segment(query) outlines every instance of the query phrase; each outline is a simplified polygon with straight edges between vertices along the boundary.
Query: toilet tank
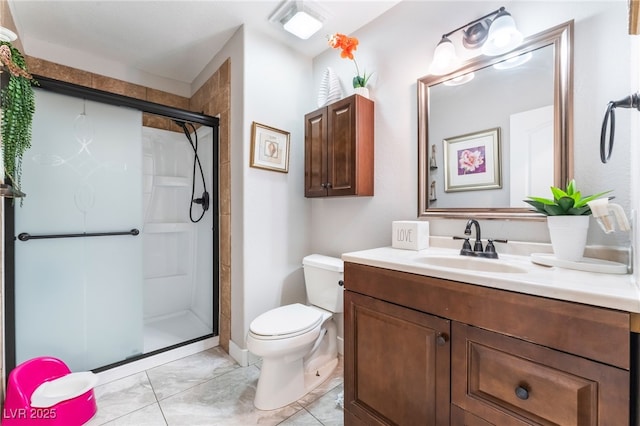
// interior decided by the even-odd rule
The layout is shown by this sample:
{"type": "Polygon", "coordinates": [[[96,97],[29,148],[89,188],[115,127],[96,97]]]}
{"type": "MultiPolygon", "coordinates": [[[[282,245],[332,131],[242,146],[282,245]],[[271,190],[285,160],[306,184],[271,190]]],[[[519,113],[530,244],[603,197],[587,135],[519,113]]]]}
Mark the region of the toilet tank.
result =
{"type": "Polygon", "coordinates": [[[344,267],[342,259],[317,254],[313,254],[303,258],[303,264],[305,284],[309,303],[331,312],[338,313],[343,312],[343,288],[342,284],[344,267]]]}

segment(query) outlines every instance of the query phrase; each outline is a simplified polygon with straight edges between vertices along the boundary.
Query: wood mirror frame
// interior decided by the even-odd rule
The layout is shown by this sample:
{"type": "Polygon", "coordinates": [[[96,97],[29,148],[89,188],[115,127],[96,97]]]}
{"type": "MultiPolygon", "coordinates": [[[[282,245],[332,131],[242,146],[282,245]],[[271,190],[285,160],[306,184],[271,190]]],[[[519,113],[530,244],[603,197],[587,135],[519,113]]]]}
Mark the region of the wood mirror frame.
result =
{"type": "Polygon", "coordinates": [[[573,55],[572,50],[573,20],[526,38],[518,48],[503,55],[495,57],[482,56],[470,59],[459,68],[448,74],[440,76],[428,75],[417,80],[418,101],[418,217],[465,218],[472,214],[475,218],[502,219],[545,220],[544,216],[534,212],[528,208],[498,207],[494,208],[473,207],[455,208],[429,208],[429,128],[430,107],[429,102],[429,87],[443,82],[490,66],[494,64],[546,46],[553,46],[554,78],[553,96],[554,172],[554,186],[562,187],[573,174],[573,55]]]}

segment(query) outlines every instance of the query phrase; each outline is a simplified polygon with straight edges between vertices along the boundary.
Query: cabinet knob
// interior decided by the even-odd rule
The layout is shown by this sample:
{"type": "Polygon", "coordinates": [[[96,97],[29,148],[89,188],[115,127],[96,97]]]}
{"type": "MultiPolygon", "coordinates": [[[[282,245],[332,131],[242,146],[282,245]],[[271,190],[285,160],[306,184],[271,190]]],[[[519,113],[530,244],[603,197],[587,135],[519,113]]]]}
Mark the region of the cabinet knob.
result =
{"type": "Polygon", "coordinates": [[[529,397],[529,390],[523,386],[517,386],[515,389],[515,393],[518,398],[522,400],[527,400],[529,397]]]}
{"type": "Polygon", "coordinates": [[[446,344],[448,340],[448,335],[445,333],[438,333],[438,335],[436,339],[437,344],[440,346],[442,346],[446,344]]]}
{"type": "Polygon", "coordinates": [[[332,188],[332,184],[329,182],[327,183],[326,184],[326,188],[330,189],[332,188]]]}
{"type": "Polygon", "coordinates": [[[321,186],[322,188],[326,189],[327,188],[327,184],[326,183],[322,183],[321,186]]]}

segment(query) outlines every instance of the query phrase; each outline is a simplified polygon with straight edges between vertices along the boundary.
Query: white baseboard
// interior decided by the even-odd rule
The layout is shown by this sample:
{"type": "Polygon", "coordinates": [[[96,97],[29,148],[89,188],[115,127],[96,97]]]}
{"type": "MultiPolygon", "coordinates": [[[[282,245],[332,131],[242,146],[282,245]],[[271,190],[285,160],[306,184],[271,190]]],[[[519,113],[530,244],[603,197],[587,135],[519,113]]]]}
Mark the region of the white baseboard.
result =
{"type": "Polygon", "coordinates": [[[236,360],[236,361],[240,366],[245,367],[249,365],[254,364],[259,361],[260,358],[256,356],[246,349],[241,348],[231,340],[229,342],[229,355],[236,360]]]}
{"type": "Polygon", "coordinates": [[[217,336],[183,346],[135,361],[103,371],[97,374],[99,378],[99,385],[123,378],[179,359],[215,347],[219,345],[219,337],[217,336]]]}

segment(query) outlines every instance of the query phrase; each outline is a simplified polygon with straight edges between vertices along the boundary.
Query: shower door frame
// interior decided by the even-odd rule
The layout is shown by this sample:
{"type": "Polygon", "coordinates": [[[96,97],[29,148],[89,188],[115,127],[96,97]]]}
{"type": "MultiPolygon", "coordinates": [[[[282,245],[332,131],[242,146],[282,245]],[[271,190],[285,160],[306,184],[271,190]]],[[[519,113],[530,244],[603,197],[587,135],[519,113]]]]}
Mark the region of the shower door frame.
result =
{"type": "MultiPolygon", "coordinates": [[[[213,257],[212,261],[213,271],[213,304],[212,333],[214,337],[219,335],[219,287],[220,283],[219,212],[219,118],[211,116],[100,90],[61,81],[38,75],[34,75],[35,80],[39,82],[39,88],[60,94],[111,105],[135,109],[145,113],[149,113],[169,118],[203,125],[212,128],[213,136],[213,181],[210,206],[213,216],[213,257]]],[[[11,371],[16,365],[15,278],[15,215],[13,205],[15,199],[5,198],[4,203],[4,267],[5,281],[4,304],[4,331],[5,371],[11,371]]],[[[211,337],[211,334],[120,361],[94,370],[100,371],[151,356],[178,347],[211,337]]]]}

